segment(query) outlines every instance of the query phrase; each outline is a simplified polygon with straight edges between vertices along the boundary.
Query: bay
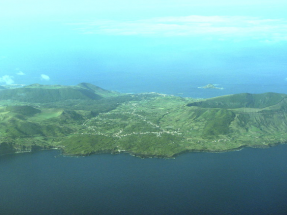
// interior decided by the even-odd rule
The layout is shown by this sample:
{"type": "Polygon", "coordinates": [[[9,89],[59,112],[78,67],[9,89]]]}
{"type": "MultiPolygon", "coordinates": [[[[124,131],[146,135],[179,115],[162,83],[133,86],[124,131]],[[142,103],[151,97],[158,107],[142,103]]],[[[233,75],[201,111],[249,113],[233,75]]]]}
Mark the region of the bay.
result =
{"type": "Polygon", "coordinates": [[[238,151],[219,153],[188,153],[180,155],[174,159],[142,159],[125,154],[114,155],[106,154],[94,155],[86,157],[63,157],[59,151],[42,151],[31,153],[8,155],[0,157],[0,214],[262,214],[287,214],[287,144],[265,149],[258,149],[248,148],[238,151]]]}

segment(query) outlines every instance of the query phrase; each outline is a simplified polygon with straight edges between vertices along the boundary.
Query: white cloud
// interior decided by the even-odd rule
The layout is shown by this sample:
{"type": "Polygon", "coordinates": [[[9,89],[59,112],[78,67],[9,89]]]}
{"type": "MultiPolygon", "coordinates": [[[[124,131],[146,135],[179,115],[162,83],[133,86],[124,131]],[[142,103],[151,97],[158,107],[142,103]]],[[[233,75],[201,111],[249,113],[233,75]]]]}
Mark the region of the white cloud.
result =
{"type": "Polygon", "coordinates": [[[20,71],[16,74],[19,75],[24,75],[26,74],[21,71],[20,71]]]}
{"type": "Polygon", "coordinates": [[[191,15],[193,16],[173,17],[162,17],[149,19],[125,21],[109,20],[97,20],[88,22],[76,23],[69,23],[77,28],[74,28],[84,34],[115,35],[127,35],[150,36],[165,36],[169,37],[174,36],[187,36],[206,37],[216,39],[253,39],[263,41],[287,41],[287,20],[283,19],[261,19],[256,17],[236,16],[203,16],[191,15]]]}
{"type": "Polygon", "coordinates": [[[44,80],[49,81],[50,79],[51,78],[47,75],[43,74],[41,74],[41,79],[44,80]]]}
{"type": "Polygon", "coordinates": [[[13,76],[5,75],[1,77],[0,78],[0,83],[5,83],[6,85],[10,85],[14,83],[13,76]]]}

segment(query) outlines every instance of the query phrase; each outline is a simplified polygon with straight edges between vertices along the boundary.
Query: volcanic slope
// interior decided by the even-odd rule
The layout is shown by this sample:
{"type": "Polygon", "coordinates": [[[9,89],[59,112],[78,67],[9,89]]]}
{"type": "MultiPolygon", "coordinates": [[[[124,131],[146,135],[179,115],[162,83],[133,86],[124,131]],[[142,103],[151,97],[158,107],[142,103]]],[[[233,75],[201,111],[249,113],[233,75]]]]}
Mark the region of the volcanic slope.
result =
{"type": "Polygon", "coordinates": [[[61,148],[64,154],[75,155],[86,155],[105,152],[114,153],[126,152],[143,157],[173,157],[178,154],[189,151],[209,151],[214,152],[232,150],[244,147],[266,147],[287,141],[287,95],[274,93],[256,94],[238,94],[219,97],[204,100],[164,95],[155,93],[137,94],[122,94],[105,90],[90,84],[85,83],[75,86],[56,86],[32,85],[21,88],[0,91],[0,145],[0,154],[28,151],[38,148],[61,148]]]}
{"type": "MultiPolygon", "coordinates": [[[[12,89],[2,90],[0,92],[0,100],[8,100],[23,102],[41,103],[50,102],[54,102],[66,100],[71,99],[93,100],[97,100],[102,98],[102,96],[98,94],[96,90],[89,89],[85,87],[81,87],[81,85],[77,86],[70,86],[72,87],[67,86],[53,85],[49,86],[45,85],[34,84],[25,87],[12,89]]],[[[101,94],[105,94],[100,90],[101,94]]],[[[107,93],[110,94],[110,92],[107,93]]]]}

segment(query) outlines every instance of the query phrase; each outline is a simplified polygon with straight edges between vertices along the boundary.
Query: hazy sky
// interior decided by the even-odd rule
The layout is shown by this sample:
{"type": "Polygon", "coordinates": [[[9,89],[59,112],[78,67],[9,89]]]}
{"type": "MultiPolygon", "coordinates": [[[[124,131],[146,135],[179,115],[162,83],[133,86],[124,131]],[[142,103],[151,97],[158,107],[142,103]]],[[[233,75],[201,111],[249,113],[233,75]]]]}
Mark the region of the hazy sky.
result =
{"type": "Polygon", "coordinates": [[[0,2],[0,84],[23,83],[27,84],[36,82],[43,83],[59,83],[64,81],[71,84],[76,82],[97,80],[90,78],[96,76],[100,80],[108,82],[112,79],[116,81],[119,75],[137,78],[142,78],[147,74],[152,74],[151,78],[164,80],[172,77],[176,74],[180,74],[183,79],[195,77],[201,79],[214,75],[215,81],[222,80],[223,75],[227,82],[232,79],[245,81],[240,74],[244,73],[248,79],[256,77],[260,79],[272,76],[284,81],[287,76],[285,59],[287,48],[287,0],[244,0],[236,1],[220,0],[216,1],[210,0],[193,1],[187,0],[117,0],[96,1],[92,0],[10,0],[0,2]],[[69,71],[69,78],[65,75],[69,71]]]}
{"type": "Polygon", "coordinates": [[[103,1],[87,0],[33,0],[10,0],[8,1],[1,1],[1,16],[13,18],[23,18],[25,19],[30,17],[45,18],[53,16],[53,18],[72,16],[80,18],[90,15],[96,18],[107,18],[111,17],[118,18],[122,17],[129,18],[127,17],[169,16],[183,16],[195,14],[200,15],[243,15],[282,16],[286,17],[284,8],[287,4],[285,0],[238,0],[234,1],[224,0],[219,0],[215,1],[211,0],[203,0],[199,1],[187,0],[135,0],[107,0],[103,1]]]}

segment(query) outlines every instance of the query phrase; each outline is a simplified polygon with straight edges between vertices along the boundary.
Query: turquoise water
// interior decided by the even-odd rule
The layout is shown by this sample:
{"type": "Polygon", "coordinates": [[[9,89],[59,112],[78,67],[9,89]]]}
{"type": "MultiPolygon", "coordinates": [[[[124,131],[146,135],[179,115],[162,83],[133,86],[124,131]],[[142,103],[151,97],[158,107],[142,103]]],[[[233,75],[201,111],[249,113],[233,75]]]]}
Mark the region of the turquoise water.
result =
{"type": "Polygon", "coordinates": [[[86,157],[62,157],[59,151],[43,151],[31,153],[4,156],[0,157],[0,200],[0,214],[262,214],[287,214],[287,208],[287,144],[265,149],[253,149],[249,148],[238,151],[222,153],[191,153],[183,154],[174,159],[140,159],[127,154],[113,155],[105,154],[86,157]]]}

